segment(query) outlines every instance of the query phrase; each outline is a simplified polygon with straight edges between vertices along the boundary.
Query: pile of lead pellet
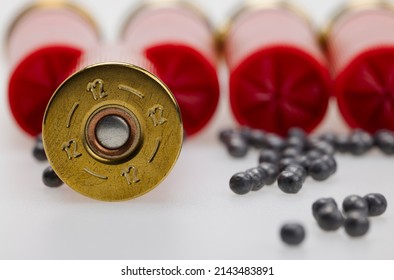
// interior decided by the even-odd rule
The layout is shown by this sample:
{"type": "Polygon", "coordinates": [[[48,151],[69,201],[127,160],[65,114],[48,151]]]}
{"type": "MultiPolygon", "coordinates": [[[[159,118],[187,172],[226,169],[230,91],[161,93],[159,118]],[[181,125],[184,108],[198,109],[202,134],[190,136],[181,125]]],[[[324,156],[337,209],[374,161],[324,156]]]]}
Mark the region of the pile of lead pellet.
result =
{"type": "Polygon", "coordinates": [[[378,131],[374,136],[364,131],[357,129],[348,134],[340,134],[328,133],[315,136],[308,136],[301,128],[293,128],[289,130],[287,137],[283,137],[263,131],[245,128],[223,130],[220,134],[219,139],[226,147],[229,154],[235,158],[244,158],[251,149],[257,149],[259,153],[258,166],[233,175],[229,183],[232,191],[241,195],[260,190],[266,185],[272,185],[277,181],[280,189],[285,193],[294,194],[299,192],[308,176],[317,181],[325,181],[337,172],[337,162],[335,158],[335,153],[347,153],[356,156],[364,155],[374,147],[378,148],[387,155],[394,155],[394,133],[386,130],[378,131]]]}
{"type": "Polygon", "coordinates": [[[314,202],[312,206],[312,212],[315,219],[320,228],[325,231],[335,231],[342,227],[343,227],[348,235],[352,237],[360,237],[365,235],[368,231],[370,227],[370,223],[369,218],[382,215],[387,210],[387,200],[382,194],[376,193],[371,193],[362,197],[358,195],[351,195],[345,198],[342,204],[342,212],[333,198],[322,198],[314,202]]]}
{"type": "MultiPolygon", "coordinates": [[[[315,201],[312,206],[312,213],[318,225],[323,231],[330,232],[336,231],[343,227],[348,236],[355,238],[361,237],[367,234],[370,228],[370,218],[379,216],[385,213],[388,204],[384,195],[377,193],[371,193],[362,197],[358,195],[351,195],[345,198],[342,204],[342,211],[333,197],[321,198],[315,201]]],[[[302,223],[293,223],[284,223],[280,230],[280,236],[282,241],[287,244],[293,246],[300,245],[304,240],[306,236],[306,231],[302,223]]]]}

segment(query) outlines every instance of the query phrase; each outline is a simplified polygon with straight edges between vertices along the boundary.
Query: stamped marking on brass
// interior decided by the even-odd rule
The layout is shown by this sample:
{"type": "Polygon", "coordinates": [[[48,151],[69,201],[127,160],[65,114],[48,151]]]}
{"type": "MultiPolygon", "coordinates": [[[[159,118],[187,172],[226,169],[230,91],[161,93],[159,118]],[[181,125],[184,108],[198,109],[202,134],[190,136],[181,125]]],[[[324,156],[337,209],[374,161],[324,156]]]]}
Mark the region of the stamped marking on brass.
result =
{"type": "Polygon", "coordinates": [[[152,120],[155,127],[165,124],[167,121],[167,119],[163,117],[164,111],[163,105],[157,104],[156,105],[149,109],[148,111],[148,115],[152,120]]]}
{"type": "Polygon", "coordinates": [[[133,166],[129,166],[129,167],[123,170],[121,174],[121,176],[125,177],[128,185],[133,185],[131,184],[136,183],[140,182],[140,179],[138,177],[138,170],[137,168],[133,166]]]}
{"type": "Polygon", "coordinates": [[[148,162],[148,163],[152,163],[156,157],[161,145],[161,138],[157,138],[156,141],[156,147],[149,161],[148,162]]]}
{"type": "Polygon", "coordinates": [[[62,146],[62,150],[66,152],[67,154],[68,159],[71,160],[79,157],[83,155],[77,151],[77,143],[75,140],[71,140],[67,142],[65,142],[62,146]]]}
{"type": "Polygon", "coordinates": [[[96,101],[104,98],[108,96],[108,93],[105,91],[104,86],[104,81],[101,79],[97,79],[92,82],[88,83],[87,87],[87,91],[91,93],[92,93],[94,100],[96,100],[96,101]]]}
{"type": "Polygon", "coordinates": [[[79,106],[79,102],[76,102],[73,106],[69,113],[67,121],[67,123],[66,127],[69,128],[70,128],[72,119],[79,106]]]}
{"type": "Polygon", "coordinates": [[[103,180],[108,180],[108,177],[106,176],[100,175],[92,171],[87,168],[82,169],[87,173],[93,176],[103,180]]]}
{"type": "Polygon", "coordinates": [[[118,86],[118,89],[124,91],[128,92],[137,96],[138,98],[142,99],[146,96],[144,94],[140,92],[135,89],[125,85],[123,85],[122,84],[118,86]]]}

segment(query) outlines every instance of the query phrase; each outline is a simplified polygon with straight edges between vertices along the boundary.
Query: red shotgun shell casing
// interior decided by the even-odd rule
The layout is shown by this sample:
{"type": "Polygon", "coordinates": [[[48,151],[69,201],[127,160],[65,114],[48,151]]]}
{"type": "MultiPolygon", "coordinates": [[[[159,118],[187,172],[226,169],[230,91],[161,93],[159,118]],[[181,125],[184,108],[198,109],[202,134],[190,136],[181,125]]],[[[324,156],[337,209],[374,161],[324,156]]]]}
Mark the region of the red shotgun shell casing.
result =
{"type": "Polygon", "coordinates": [[[387,129],[394,130],[394,8],[386,2],[375,2],[367,4],[360,4],[348,7],[334,19],[327,33],[325,38],[335,80],[334,90],[340,111],[348,124],[353,128],[361,128],[371,133],[375,132],[380,129],[387,129]]]}
{"type": "Polygon", "coordinates": [[[158,75],[174,94],[180,107],[186,135],[190,136],[199,132],[209,123],[215,112],[218,104],[220,93],[217,72],[217,58],[216,37],[209,23],[202,13],[186,2],[178,1],[154,1],[142,6],[131,15],[124,28],[122,37],[125,43],[133,47],[134,51],[146,57],[153,63],[158,75]]]}
{"type": "Polygon", "coordinates": [[[38,2],[25,10],[14,20],[8,33],[7,50],[12,71],[10,76],[8,92],[10,109],[17,123],[24,131],[33,136],[41,133],[44,113],[49,100],[56,89],[68,76],[75,66],[83,50],[98,43],[99,37],[96,26],[90,17],[77,6],[61,2],[38,2]]]}
{"type": "Polygon", "coordinates": [[[322,120],[327,110],[330,94],[331,81],[325,57],[317,41],[317,37],[305,16],[294,8],[283,2],[275,2],[268,4],[256,3],[245,7],[233,17],[224,34],[223,43],[226,61],[230,71],[230,100],[233,113],[238,122],[243,125],[284,135],[293,127],[299,127],[308,132],[312,131],[322,120]]]}

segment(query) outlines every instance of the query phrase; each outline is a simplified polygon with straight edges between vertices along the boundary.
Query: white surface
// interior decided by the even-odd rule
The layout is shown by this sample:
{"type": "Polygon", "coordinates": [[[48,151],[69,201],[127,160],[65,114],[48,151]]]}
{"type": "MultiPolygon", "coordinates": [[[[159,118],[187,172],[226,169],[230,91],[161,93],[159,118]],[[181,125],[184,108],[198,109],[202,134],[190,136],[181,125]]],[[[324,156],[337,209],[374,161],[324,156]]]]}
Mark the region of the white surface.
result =
{"type": "MultiPolygon", "coordinates": [[[[266,187],[257,193],[241,197],[235,195],[229,190],[228,181],[232,174],[256,165],[257,153],[253,153],[245,160],[231,160],[217,141],[217,130],[232,125],[232,119],[228,109],[227,92],[224,85],[221,107],[212,125],[198,137],[186,143],[176,167],[164,183],[148,194],[135,200],[119,203],[104,203],[85,198],[65,186],[58,189],[48,189],[41,183],[41,174],[45,164],[36,164],[31,155],[32,141],[16,127],[9,113],[6,95],[8,71],[6,57],[1,59],[0,148],[0,259],[394,259],[394,243],[392,239],[394,231],[394,173],[392,168],[394,159],[374,153],[362,158],[339,157],[339,173],[326,183],[316,183],[309,180],[299,195],[285,195],[276,186],[266,187]],[[371,219],[371,230],[366,237],[354,240],[348,238],[342,229],[335,233],[324,233],[317,226],[311,214],[312,202],[321,197],[334,196],[340,203],[345,196],[352,194],[363,195],[370,192],[380,192],[386,195],[389,202],[389,209],[383,217],[371,219]],[[279,239],[279,228],[282,223],[293,220],[300,221],[306,226],[307,238],[300,248],[288,248],[279,239]]],[[[107,38],[114,39],[132,1],[99,1],[89,0],[82,3],[91,11],[106,33],[107,38]]],[[[222,21],[237,1],[225,1],[198,0],[216,22],[222,21]]],[[[306,1],[299,1],[314,17],[317,22],[322,23],[328,14],[340,1],[306,1]]],[[[0,10],[0,23],[2,39],[7,25],[16,11],[26,1],[4,1],[0,10]]],[[[320,130],[344,131],[344,126],[339,121],[334,110],[320,130]]],[[[226,79],[223,74],[223,86],[226,79]]]]}

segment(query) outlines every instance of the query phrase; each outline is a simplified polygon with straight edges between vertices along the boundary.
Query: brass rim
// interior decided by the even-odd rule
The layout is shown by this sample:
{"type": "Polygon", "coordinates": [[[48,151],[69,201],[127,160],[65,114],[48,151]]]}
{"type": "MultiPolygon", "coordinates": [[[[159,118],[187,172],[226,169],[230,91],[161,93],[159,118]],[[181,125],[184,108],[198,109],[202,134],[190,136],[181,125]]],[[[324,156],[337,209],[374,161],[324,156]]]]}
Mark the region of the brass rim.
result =
{"type": "Polygon", "coordinates": [[[99,108],[92,113],[86,123],[85,130],[85,137],[88,150],[95,155],[104,159],[116,161],[124,159],[137,150],[141,141],[141,129],[138,120],[134,114],[126,108],[117,106],[105,106],[99,108]],[[107,116],[117,116],[126,122],[130,130],[129,137],[124,145],[115,149],[110,149],[102,145],[99,141],[96,135],[96,129],[99,122],[107,116]]]}
{"type": "Polygon", "coordinates": [[[35,10],[42,9],[68,9],[78,14],[88,22],[92,26],[95,31],[98,38],[101,38],[101,34],[97,24],[87,11],[81,7],[64,0],[57,0],[53,1],[49,0],[42,0],[34,3],[22,9],[12,22],[9,27],[6,33],[6,37],[4,41],[6,44],[6,49],[7,53],[9,51],[8,44],[11,36],[15,28],[18,24],[21,19],[26,15],[35,10]]]}

